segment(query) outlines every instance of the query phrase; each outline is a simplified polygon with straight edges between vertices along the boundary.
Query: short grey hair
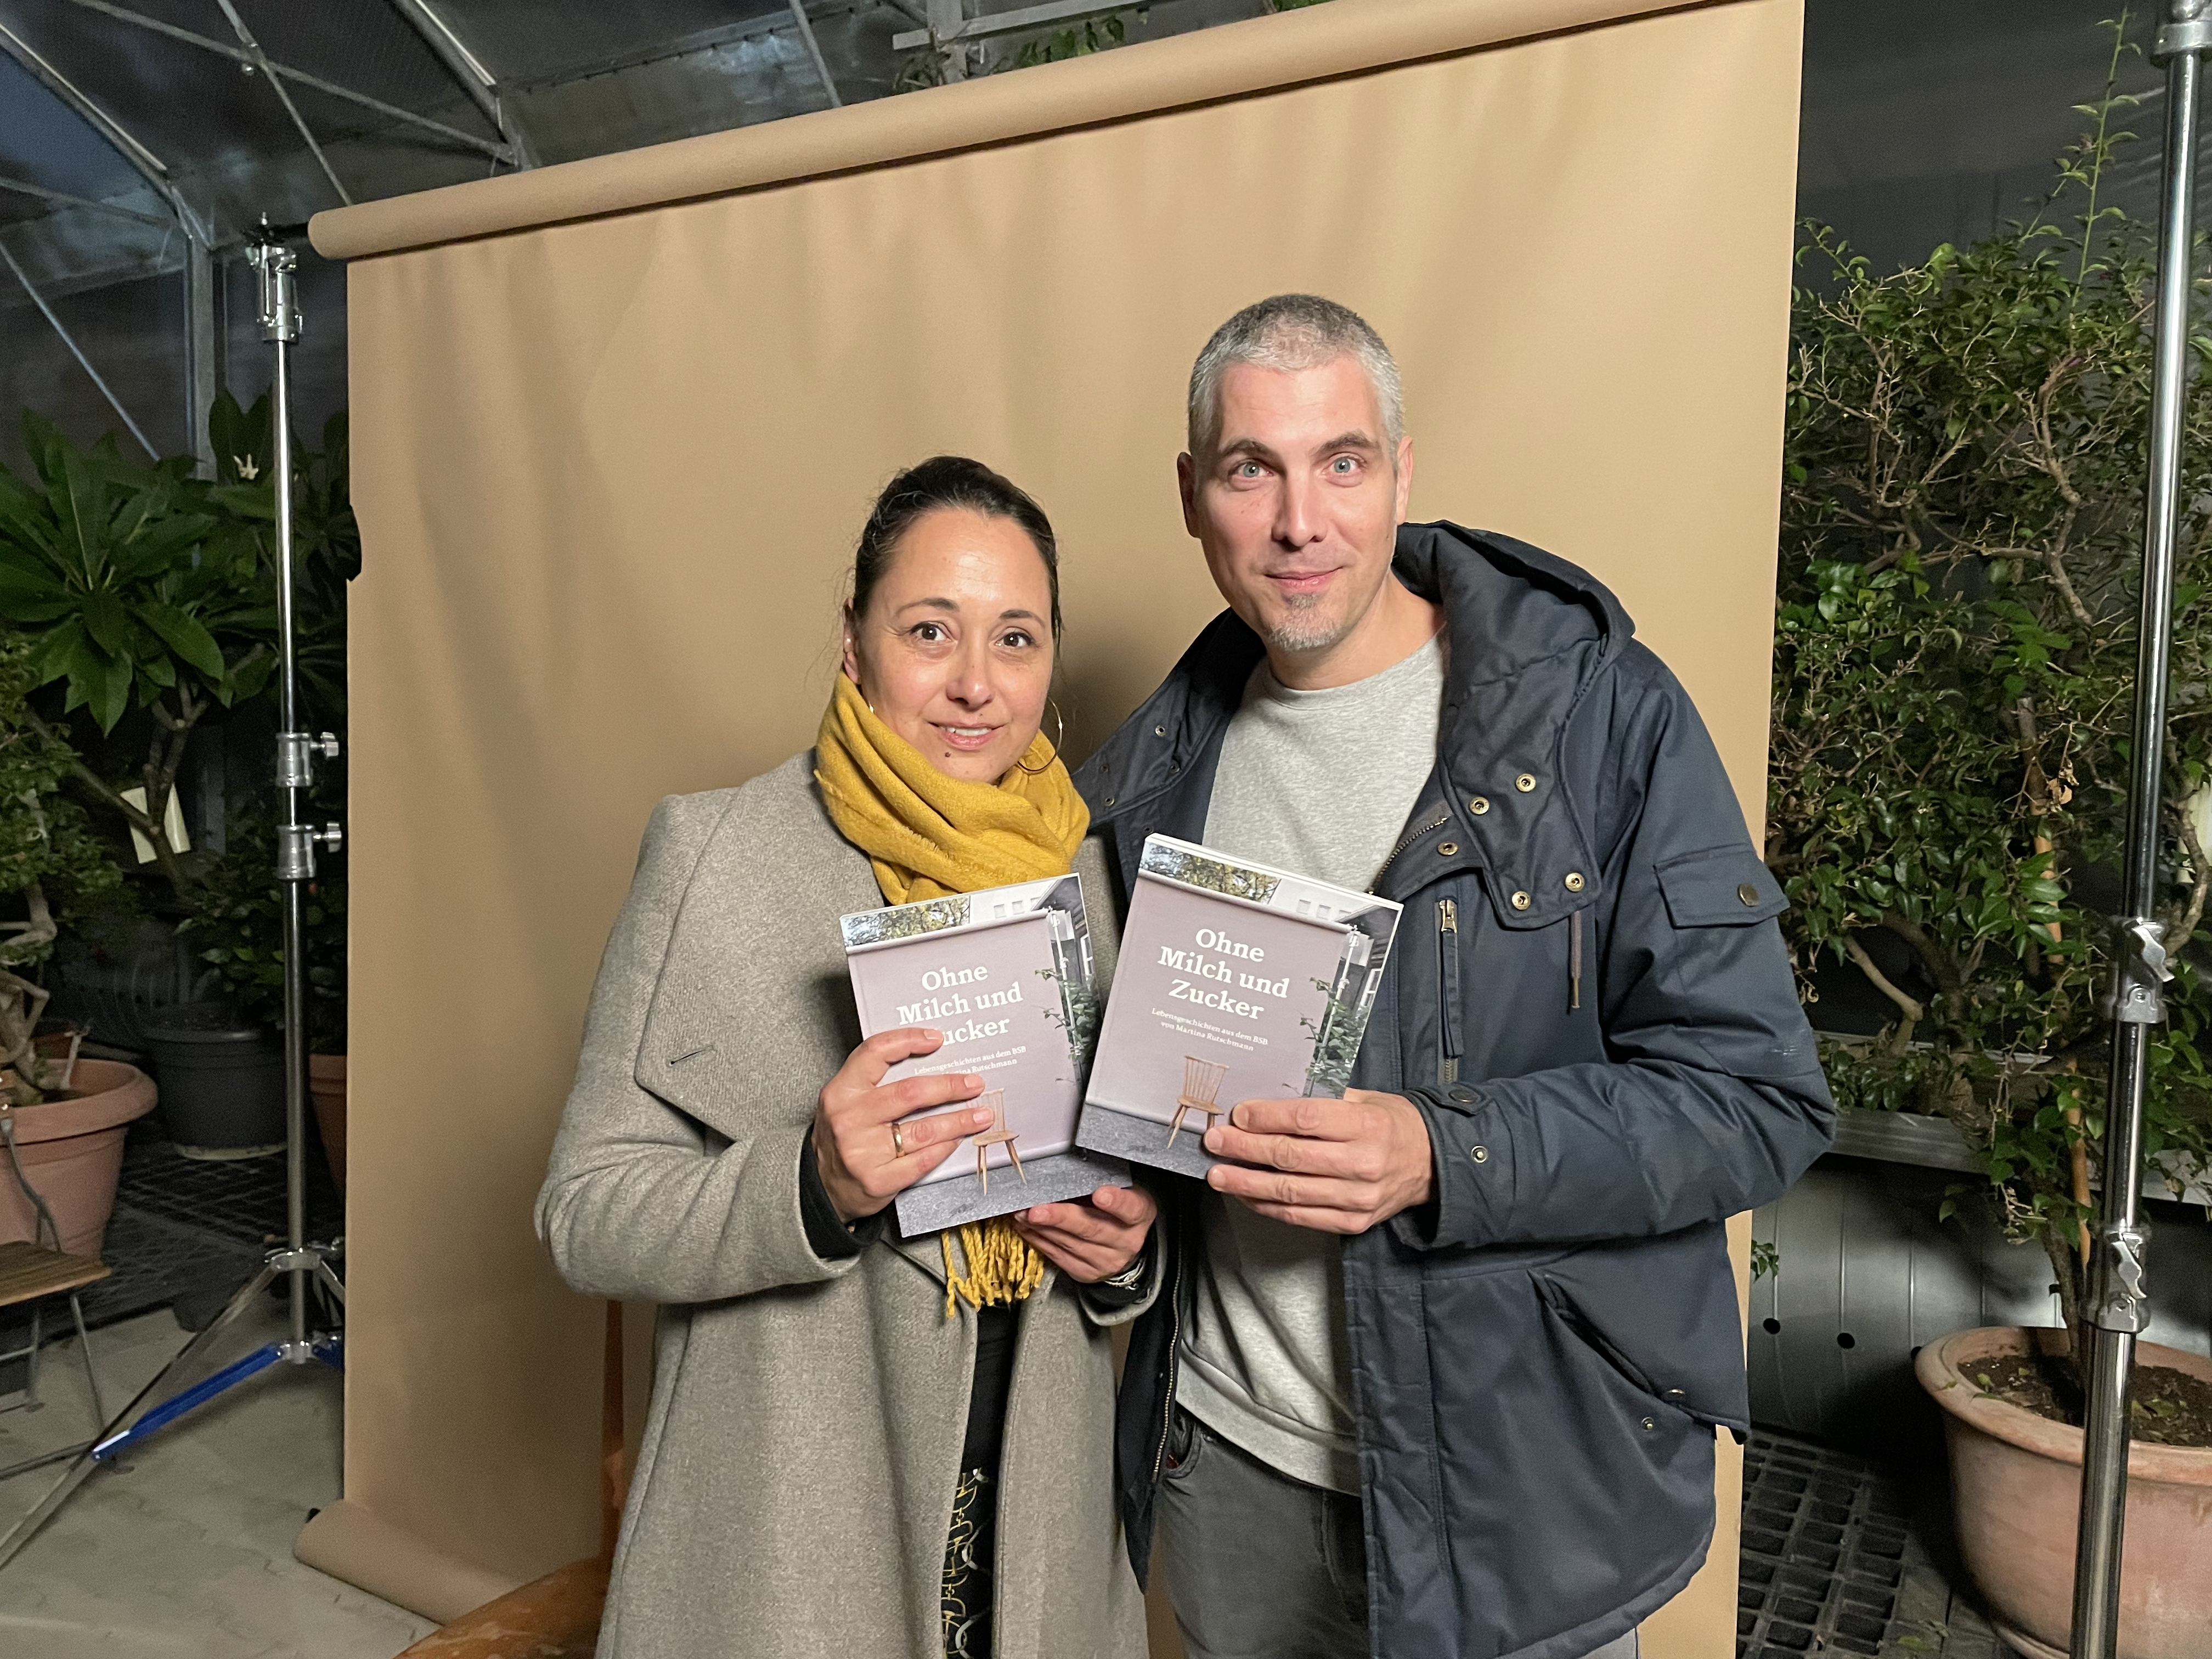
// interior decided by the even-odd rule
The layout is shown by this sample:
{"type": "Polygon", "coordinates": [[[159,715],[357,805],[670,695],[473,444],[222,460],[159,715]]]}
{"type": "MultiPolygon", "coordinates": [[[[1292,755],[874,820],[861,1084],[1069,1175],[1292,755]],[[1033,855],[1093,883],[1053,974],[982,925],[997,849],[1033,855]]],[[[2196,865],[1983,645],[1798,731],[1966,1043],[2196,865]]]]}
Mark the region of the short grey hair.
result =
{"type": "Polygon", "coordinates": [[[1375,392],[1393,465],[1404,428],[1402,385],[1397,364],[1377,332],[1359,315],[1334,301],[1311,295],[1286,293],[1245,307],[1217,329],[1195,361],[1188,385],[1188,437],[1190,454],[1202,464],[1211,457],[1219,437],[1221,380],[1232,364],[1245,363],[1284,372],[1315,368],[1346,355],[1357,360],[1375,392]]]}

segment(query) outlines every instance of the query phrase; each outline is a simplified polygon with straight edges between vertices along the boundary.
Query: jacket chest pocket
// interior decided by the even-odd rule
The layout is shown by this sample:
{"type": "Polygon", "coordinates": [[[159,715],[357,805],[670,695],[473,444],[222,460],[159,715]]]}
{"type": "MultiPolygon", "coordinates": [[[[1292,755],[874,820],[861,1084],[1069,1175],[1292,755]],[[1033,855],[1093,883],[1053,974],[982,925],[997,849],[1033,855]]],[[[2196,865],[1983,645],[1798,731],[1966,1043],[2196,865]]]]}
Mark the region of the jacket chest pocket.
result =
{"type": "Polygon", "coordinates": [[[1484,896],[1456,880],[1410,900],[1401,925],[1399,1011],[1406,1081],[1447,1085],[1603,1057],[1597,1018],[1595,916],[1584,908],[1539,928],[1510,929],[1497,927],[1484,896]]]}
{"type": "Polygon", "coordinates": [[[1440,1006],[1439,1051],[1437,1074],[1439,1084],[1450,1084],[1458,1081],[1463,1043],[1458,902],[1455,896],[1444,896],[1434,901],[1437,934],[1437,988],[1440,1006]]]}

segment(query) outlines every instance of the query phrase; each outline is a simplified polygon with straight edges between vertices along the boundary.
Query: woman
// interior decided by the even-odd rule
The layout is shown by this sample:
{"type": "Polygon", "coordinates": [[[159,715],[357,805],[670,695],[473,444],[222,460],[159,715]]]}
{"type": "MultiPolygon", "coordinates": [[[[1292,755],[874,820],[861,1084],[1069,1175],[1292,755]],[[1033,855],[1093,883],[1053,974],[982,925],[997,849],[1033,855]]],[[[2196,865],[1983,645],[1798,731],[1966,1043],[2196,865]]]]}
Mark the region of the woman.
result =
{"type": "MultiPolygon", "coordinates": [[[[577,1075],[538,1206],[538,1225],[566,1280],[581,1292],[662,1304],[653,1402],[625,1514],[599,1651],[602,1659],[890,1659],[942,1654],[1134,1659],[1144,1652],[1141,1601],[1118,1540],[1112,1486],[1112,1379],[1106,1328],[1146,1303],[1151,1199],[1123,1187],[943,1237],[898,1238],[885,1207],[989,1118],[979,1109],[897,1121],[981,1092],[972,1074],[882,1082],[889,1066],[939,1046],[937,1032],[891,1030],[860,1043],[836,921],[844,913],[1066,872],[1089,817],[1041,728],[1060,633],[1056,551],[1048,522],[1028,495],[978,462],[939,456],[894,479],[862,532],[844,623],[843,668],[814,750],[739,787],[662,802],[597,981],[577,1075]]],[[[1093,853],[1079,866],[1102,905],[1107,875],[1093,853]]]]}

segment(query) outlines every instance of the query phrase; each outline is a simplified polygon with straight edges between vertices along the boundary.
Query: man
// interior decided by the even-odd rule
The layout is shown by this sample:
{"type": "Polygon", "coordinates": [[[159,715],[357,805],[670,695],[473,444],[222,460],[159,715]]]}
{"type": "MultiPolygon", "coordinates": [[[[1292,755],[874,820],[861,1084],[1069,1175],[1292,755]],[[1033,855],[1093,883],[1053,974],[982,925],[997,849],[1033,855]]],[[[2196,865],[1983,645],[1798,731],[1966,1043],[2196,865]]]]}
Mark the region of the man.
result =
{"type": "Polygon", "coordinates": [[[1405,909],[1355,1078],[1344,1100],[1244,1101],[1206,1139],[1228,1163],[1170,1205],[1170,1277],[1132,1340],[1119,1423],[1119,1481],[1132,1562],[1145,1573],[1157,1518],[1168,1588],[1192,1658],[1627,1659],[1639,1624],[1697,1571],[1711,1539],[1714,1430],[1745,1431],[1746,1389],[1724,1218],[1777,1197],[1829,1141],[1833,1115],[1774,920],[1785,902],[1750,844],[1730,787],[1691,702],[1603,586],[1564,561],[1503,536],[1404,521],[1413,468],[1395,363],[1368,325],[1330,301],[1289,295],[1255,304],[1222,325],[1195,363],[1179,477],[1186,520],[1229,607],[1078,779],[1125,884],[1156,830],[1394,899],[1405,909]]]}

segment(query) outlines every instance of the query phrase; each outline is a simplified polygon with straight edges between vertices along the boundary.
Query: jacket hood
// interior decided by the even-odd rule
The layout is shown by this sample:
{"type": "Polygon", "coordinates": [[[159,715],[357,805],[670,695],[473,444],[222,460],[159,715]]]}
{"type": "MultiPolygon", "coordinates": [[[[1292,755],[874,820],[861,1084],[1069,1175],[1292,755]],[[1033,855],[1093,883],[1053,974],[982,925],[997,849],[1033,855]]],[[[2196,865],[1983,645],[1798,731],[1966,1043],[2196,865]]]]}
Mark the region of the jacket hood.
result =
{"type": "MultiPolygon", "coordinates": [[[[1393,569],[1409,589],[1443,606],[1449,649],[1437,772],[1415,809],[1414,824],[1432,824],[1455,849],[1448,861],[1425,860],[1431,874],[1463,865],[1488,868],[1501,923],[1516,928],[1544,925],[1597,897],[1597,860],[1578,811],[1559,777],[1560,739],[1583,696],[1632,641],[1634,624],[1608,588],[1577,566],[1515,538],[1441,522],[1401,526],[1393,569]]],[[[1226,610],[1205,628],[1154,694],[1077,773],[1097,829],[1128,819],[1131,831],[1150,829],[1146,809],[1194,769],[1209,773],[1222,735],[1264,650],[1255,633],[1226,610]]]]}

